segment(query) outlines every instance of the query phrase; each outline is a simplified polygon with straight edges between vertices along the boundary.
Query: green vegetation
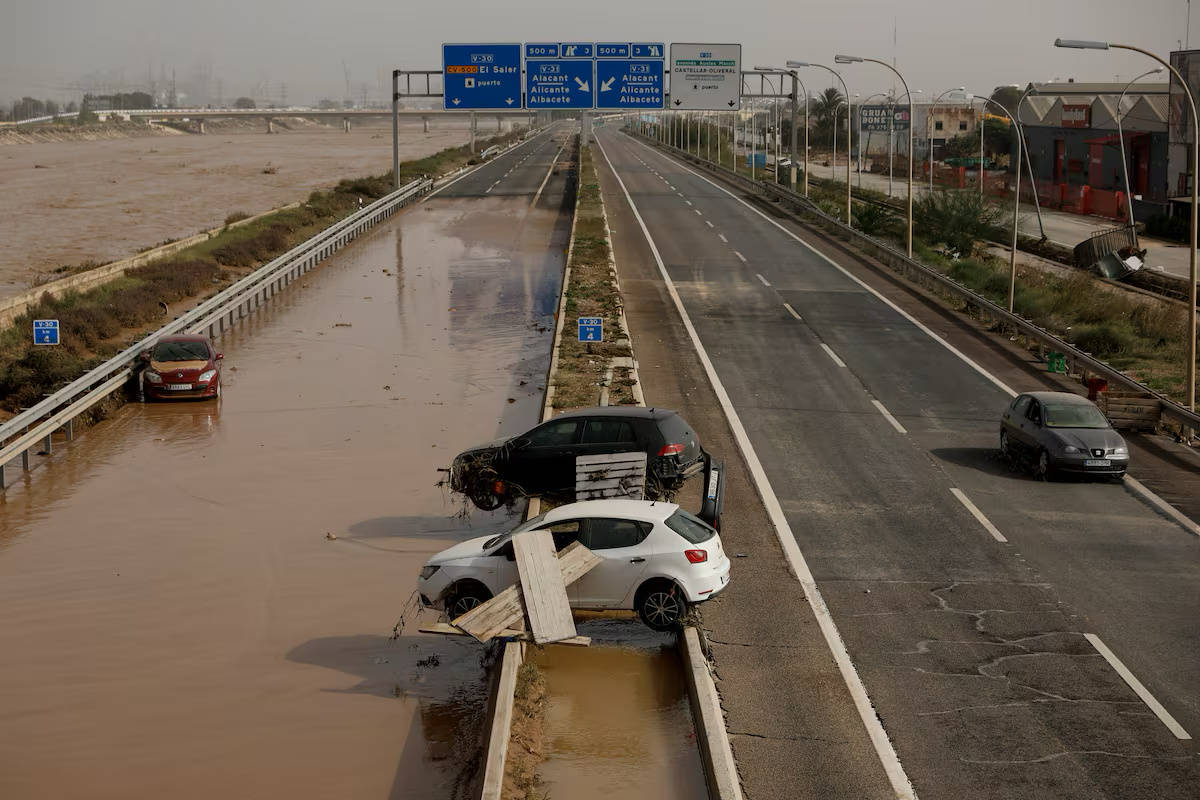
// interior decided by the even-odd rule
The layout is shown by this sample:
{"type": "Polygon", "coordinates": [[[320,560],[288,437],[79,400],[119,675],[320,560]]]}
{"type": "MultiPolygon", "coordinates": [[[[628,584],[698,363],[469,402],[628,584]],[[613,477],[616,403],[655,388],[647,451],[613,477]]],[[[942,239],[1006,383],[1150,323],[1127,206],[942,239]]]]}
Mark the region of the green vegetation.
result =
{"type": "Polygon", "coordinates": [[[501,796],[506,800],[546,800],[548,794],[541,790],[536,770],[544,757],[543,743],[545,710],[548,703],[548,696],[544,674],[537,665],[529,660],[525,660],[518,669],[514,697],[513,719],[511,727],[501,796]]]}
{"type": "MultiPolygon", "coordinates": [[[[247,217],[242,211],[227,216],[225,228],[211,239],[127,272],[123,277],[84,292],[69,292],[57,298],[47,294],[0,333],[0,408],[16,413],[120,351],[153,328],[163,324],[165,315],[176,316],[175,304],[216,291],[353,212],[391,192],[393,183],[390,171],[384,175],[344,180],[330,190],[312,192],[303,205],[272,213],[241,226],[229,227],[231,223],[247,217]],[[33,346],[29,338],[33,319],[59,318],[63,344],[53,348],[33,346]]],[[[423,176],[439,174],[465,164],[470,156],[468,146],[448,149],[418,161],[401,163],[401,183],[423,176]]],[[[517,132],[490,141],[497,144],[516,138],[517,132]]]]}
{"type": "Polygon", "coordinates": [[[913,213],[915,227],[921,231],[924,238],[946,244],[952,252],[966,256],[972,255],[977,240],[988,239],[999,222],[1001,213],[995,204],[973,192],[940,191],[922,196],[915,201],[913,213]]]}

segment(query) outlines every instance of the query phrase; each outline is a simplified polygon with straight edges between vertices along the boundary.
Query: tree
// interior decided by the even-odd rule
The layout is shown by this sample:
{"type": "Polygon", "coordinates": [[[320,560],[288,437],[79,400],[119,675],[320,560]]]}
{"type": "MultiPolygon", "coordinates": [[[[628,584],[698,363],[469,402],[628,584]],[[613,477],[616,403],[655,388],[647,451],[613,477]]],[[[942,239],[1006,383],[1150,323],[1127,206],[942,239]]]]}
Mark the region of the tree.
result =
{"type": "Polygon", "coordinates": [[[1025,89],[1017,86],[1000,86],[995,89],[992,94],[990,99],[1002,106],[1015,116],[1017,113],[1017,105],[1025,89]]]}
{"type": "Polygon", "coordinates": [[[810,105],[810,112],[813,122],[813,132],[816,142],[827,144],[832,143],[834,120],[843,113],[838,106],[846,100],[837,87],[827,87],[810,105]]]}
{"type": "Polygon", "coordinates": [[[323,98],[318,103],[318,108],[324,110],[330,110],[339,108],[338,102],[327,98],[323,98]]]}
{"type": "Polygon", "coordinates": [[[234,104],[234,107],[240,109],[256,109],[256,102],[251,98],[243,96],[237,98],[234,104]]]}
{"type": "MultiPolygon", "coordinates": [[[[984,116],[984,151],[986,156],[1006,155],[1011,153],[1015,139],[1010,123],[1005,119],[1000,119],[995,116],[984,116]]],[[[946,142],[945,153],[947,157],[977,157],[979,153],[979,135],[976,131],[957,135],[946,142]]]]}

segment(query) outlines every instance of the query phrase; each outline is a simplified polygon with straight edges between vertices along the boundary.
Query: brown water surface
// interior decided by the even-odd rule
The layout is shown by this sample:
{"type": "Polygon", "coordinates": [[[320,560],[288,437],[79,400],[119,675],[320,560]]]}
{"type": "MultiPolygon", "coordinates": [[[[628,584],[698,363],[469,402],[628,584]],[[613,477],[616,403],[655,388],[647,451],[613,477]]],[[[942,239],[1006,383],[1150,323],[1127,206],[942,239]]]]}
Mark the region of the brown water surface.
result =
{"type": "Polygon", "coordinates": [[[429,553],[514,522],[504,511],[456,519],[459,507],[436,483],[441,468],[464,446],[526,428],[537,420],[551,333],[561,268],[566,224],[556,210],[528,209],[525,198],[434,199],[404,213],[345,250],[216,344],[224,353],[224,400],[202,404],[131,405],[56,453],[0,501],[0,798],[461,797],[475,765],[471,760],[486,694],[477,643],[409,632],[394,641],[388,636],[429,553]]]}

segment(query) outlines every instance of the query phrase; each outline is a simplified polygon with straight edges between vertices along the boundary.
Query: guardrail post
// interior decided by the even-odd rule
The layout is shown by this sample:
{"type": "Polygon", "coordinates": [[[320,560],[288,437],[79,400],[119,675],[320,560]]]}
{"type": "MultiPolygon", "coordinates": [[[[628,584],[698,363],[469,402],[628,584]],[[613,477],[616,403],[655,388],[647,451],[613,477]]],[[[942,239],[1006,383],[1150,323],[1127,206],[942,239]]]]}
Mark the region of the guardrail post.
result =
{"type": "Polygon", "coordinates": [[[64,427],[65,436],[67,441],[73,441],[73,419],[69,419],[66,423],[64,427]]]}
{"type": "Polygon", "coordinates": [[[0,491],[6,488],[5,464],[0,464],[0,491]]]}
{"type": "Polygon", "coordinates": [[[52,434],[48,433],[44,440],[44,451],[40,454],[48,456],[52,454],[52,434]]]}

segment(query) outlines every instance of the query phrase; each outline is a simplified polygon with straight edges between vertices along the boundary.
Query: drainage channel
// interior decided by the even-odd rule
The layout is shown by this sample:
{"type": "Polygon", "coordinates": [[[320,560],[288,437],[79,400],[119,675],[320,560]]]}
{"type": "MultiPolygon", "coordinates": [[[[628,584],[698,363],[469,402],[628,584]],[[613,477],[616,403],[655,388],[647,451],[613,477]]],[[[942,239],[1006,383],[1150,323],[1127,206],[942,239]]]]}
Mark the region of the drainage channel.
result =
{"type": "Polygon", "coordinates": [[[597,617],[578,623],[579,634],[593,638],[590,648],[554,646],[528,649],[526,659],[542,670],[548,695],[542,733],[544,760],[538,768],[538,790],[551,798],[578,800],[620,800],[653,797],[663,800],[691,800],[707,796],[704,777],[676,635],[653,633],[635,620],[597,617]]]}

